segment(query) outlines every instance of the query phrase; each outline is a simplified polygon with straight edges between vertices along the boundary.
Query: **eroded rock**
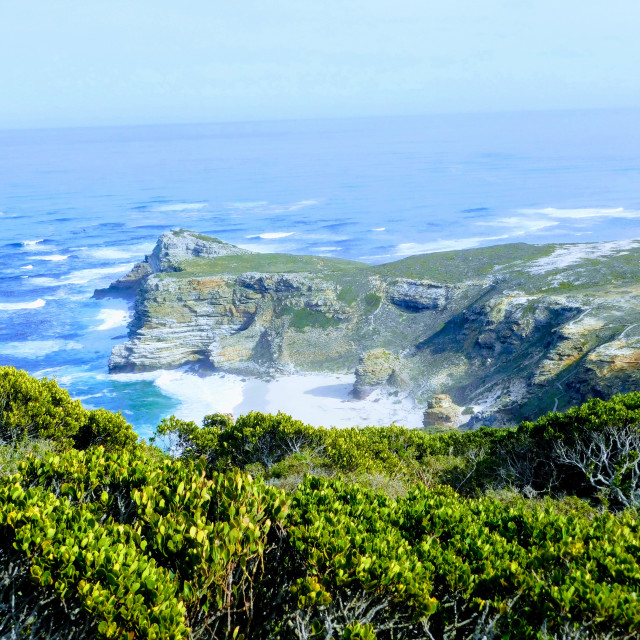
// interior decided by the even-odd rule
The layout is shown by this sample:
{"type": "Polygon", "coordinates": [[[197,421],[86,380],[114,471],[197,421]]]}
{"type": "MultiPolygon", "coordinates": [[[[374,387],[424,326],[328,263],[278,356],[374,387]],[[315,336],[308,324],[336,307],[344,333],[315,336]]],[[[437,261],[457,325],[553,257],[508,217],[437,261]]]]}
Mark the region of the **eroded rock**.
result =
{"type": "Polygon", "coordinates": [[[353,394],[355,398],[365,398],[378,388],[386,386],[393,387],[400,387],[406,385],[405,368],[401,359],[397,356],[384,349],[375,349],[362,354],[355,370],[355,380],[353,394]]]}
{"type": "Polygon", "coordinates": [[[423,425],[425,428],[436,427],[444,427],[453,428],[457,427],[462,420],[462,416],[463,408],[455,404],[448,394],[437,394],[432,399],[427,402],[427,408],[423,415],[423,425]]]}
{"type": "Polygon", "coordinates": [[[421,312],[427,310],[440,310],[445,308],[456,288],[424,280],[400,279],[388,285],[386,292],[387,299],[393,304],[402,309],[409,312],[421,312]]]}

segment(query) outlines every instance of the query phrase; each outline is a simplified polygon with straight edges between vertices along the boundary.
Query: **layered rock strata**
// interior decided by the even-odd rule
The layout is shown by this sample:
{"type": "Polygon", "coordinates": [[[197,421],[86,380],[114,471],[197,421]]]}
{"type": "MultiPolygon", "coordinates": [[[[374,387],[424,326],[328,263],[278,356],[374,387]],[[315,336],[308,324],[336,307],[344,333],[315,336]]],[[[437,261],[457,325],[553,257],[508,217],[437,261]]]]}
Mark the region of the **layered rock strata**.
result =
{"type": "Polygon", "coordinates": [[[509,424],[554,409],[561,409],[591,397],[640,388],[640,242],[575,245],[510,245],[424,255],[376,266],[324,257],[252,253],[219,240],[181,229],[163,234],[150,256],[101,294],[136,293],[135,310],[127,342],[114,348],[110,361],[110,371],[140,371],[192,364],[216,369],[261,375],[281,371],[356,372],[355,397],[364,397],[376,389],[408,394],[430,411],[446,408],[426,405],[441,394],[450,395],[452,406],[474,407],[454,419],[456,425],[469,418],[468,428],[482,424],[509,424]]]}

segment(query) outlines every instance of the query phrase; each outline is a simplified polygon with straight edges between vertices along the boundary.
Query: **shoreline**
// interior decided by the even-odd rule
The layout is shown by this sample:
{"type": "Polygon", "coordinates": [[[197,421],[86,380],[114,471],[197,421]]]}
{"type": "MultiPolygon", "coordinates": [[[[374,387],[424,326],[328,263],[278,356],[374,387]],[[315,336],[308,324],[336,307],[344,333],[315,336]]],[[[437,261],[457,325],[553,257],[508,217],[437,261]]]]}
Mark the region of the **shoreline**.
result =
{"type": "Polygon", "coordinates": [[[303,373],[279,375],[270,380],[227,373],[213,373],[206,376],[182,370],[160,370],[153,372],[134,374],[111,374],[112,379],[124,381],[150,380],[163,394],[180,402],[173,414],[182,419],[191,420],[200,425],[204,416],[211,413],[231,413],[236,418],[251,411],[270,413],[282,412],[313,426],[320,427],[385,426],[393,423],[410,428],[421,428],[423,411],[409,398],[400,396],[394,397],[377,390],[365,399],[357,400],[350,395],[354,380],[354,374],[303,373]]]}

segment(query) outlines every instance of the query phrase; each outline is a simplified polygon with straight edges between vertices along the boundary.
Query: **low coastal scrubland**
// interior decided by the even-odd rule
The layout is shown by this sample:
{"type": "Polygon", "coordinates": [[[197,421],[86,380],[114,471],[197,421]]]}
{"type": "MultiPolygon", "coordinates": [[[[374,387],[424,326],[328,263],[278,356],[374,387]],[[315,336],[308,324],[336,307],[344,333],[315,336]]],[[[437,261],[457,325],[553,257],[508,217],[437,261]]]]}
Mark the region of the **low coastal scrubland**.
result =
{"type": "Polygon", "coordinates": [[[36,380],[20,370],[0,368],[0,638],[215,638],[244,639],[547,638],[635,638],[640,634],[640,518],[640,393],[618,395],[509,427],[434,434],[395,426],[343,429],[316,429],[282,414],[208,415],[201,425],[171,417],[159,424],[154,442],[140,442],[121,414],[85,409],[52,380],[36,380]]]}

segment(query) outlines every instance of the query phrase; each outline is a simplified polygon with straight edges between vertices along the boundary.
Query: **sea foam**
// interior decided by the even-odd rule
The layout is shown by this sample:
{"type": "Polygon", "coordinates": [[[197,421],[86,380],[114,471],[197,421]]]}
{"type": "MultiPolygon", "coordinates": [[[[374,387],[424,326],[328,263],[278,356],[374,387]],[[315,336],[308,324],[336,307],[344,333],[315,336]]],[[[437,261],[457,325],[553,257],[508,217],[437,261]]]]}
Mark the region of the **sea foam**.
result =
{"type": "Polygon", "coordinates": [[[144,243],[142,244],[136,244],[129,246],[99,247],[85,247],[81,248],[82,256],[88,258],[98,260],[119,260],[133,258],[141,258],[151,252],[155,243],[144,243]]]}
{"type": "Polygon", "coordinates": [[[24,341],[18,342],[0,343],[0,354],[31,359],[40,358],[57,351],[81,349],[82,345],[74,341],[56,340],[36,340],[32,341],[24,341]]]}
{"type": "Polygon", "coordinates": [[[169,212],[192,211],[197,211],[202,209],[207,206],[208,202],[200,202],[192,203],[187,202],[183,203],[179,203],[160,205],[154,206],[152,210],[159,212],[169,212]]]}
{"type": "Polygon", "coordinates": [[[102,323],[92,329],[98,331],[108,330],[117,327],[126,326],[130,318],[130,314],[126,310],[120,309],[112,309],[108,308],[100,311],[96,319],[102,321],[102,323]]]}
{"type": "Polygon", "coordinates": [[[266,232],[268,233],[257,234],[245,236],[248,238],[275,239],[286,237],[293,235],[296,232],[266,232]]]}
{"type": "Polygon", "coordinates": [[[0,302],[0,311],[12,311],[24,309],[34,309],[44,307],[46,303],[45,300],[39,299],[32,302],[26,302],[4,303],[0,302]]]}
{"type": "Polygon", "coordinates": [[[34,256],[33,255],[33,259],[37,260],[52,261],[63,261],[69,258],[69,255],[65,255],[55,254],[54,255],[34,256]]]}
{"type": "Polygon", "coordinates": [[[548,207],[550,208],[530,209],[522,209],[518,212],[529,214],[536,213],[556,218],[565,219],[609,218],[633,219],[640,218],[640,210],[628,209],[623,207],[613,208],[565,208],[567,209],[548,207]]]}
{"type": "Polygon", "coordinates": [[[65,276],[59,278],[43,277],[37,277],[32,279],[33,283],[39,286],[48,287],[61,286],[70,284],[75,285],[85,284],[92,281],[99,279],[105,276],[128,271],[132,268],[133,264],[129,263],[106,268],[84,269],[73,272],[65,276]]]}

